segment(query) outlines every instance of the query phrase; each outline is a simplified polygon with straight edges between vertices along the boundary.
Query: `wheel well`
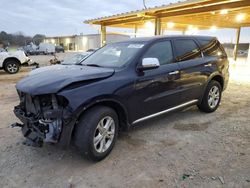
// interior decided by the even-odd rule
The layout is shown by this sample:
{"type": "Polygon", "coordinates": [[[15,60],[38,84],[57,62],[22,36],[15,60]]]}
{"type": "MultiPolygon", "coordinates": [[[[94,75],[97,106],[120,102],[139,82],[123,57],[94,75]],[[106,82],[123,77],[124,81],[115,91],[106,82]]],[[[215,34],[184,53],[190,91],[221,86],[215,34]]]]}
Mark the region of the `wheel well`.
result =
{"type": "Polygon", "coordinates": [[[15,61],[20,64],[18,65],[22,64],[21,63],[18,59],[14,57],[9,57],[11,58],[6,58],[3,63],[3,66],[4,68],[7,62],[13,60],[11,61],[15,61]]]}
{"type": "Polygon", "coordinates": [[[218,76],[214,76],[211,80],[214,80],[220,83],[221,87],[224,88],[224,81],[222,76],[216,75],[218,76]]]}
{"type": "Polygon", "coordinates": [[[101,101],[99,102],[94,104],[90,106],[81,113],[83,113],[91,108],[95,106],[101,105],[109,107],[113,109],[117,113],[120,125],[120,128],[123,130],[127,130],[128,128],[128,118],[127,113],[122,105],[117,102],[113,101],[101,101]]]}

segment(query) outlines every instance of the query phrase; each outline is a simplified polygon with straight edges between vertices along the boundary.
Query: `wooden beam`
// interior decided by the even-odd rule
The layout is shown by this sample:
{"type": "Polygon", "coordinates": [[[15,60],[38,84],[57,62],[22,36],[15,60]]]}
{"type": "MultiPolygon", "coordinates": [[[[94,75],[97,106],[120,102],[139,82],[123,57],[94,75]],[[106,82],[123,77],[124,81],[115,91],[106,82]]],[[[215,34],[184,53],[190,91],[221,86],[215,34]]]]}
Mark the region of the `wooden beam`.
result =
{"type": "Polygon", "coordinates": [[[103,22],[102,25],[106,26],[110,26],[115,25],[126,23],[137,22],[143,22],[145,20],[150,20],[149,18],[139,17],[136,17],[127,19],[122,20],[112,21],[103,22]]]}
{"type": "Polygon", "coordinates": [[[167,20],[162,19],[162,22],[167,23],[169,21],[173,22],[177,25],[179,25],[186,26],[191,25],[195,26],[199,28],[209,28],[214,25],[219,28],[238,28],[239,26],[240,25],[229,24],[231,23],[220,21],[216,22],[214,19],[214,21],[210,20],[197,20],[196,18],[192,17],[188,18],[184,19],[186,20],[179,19],[175,19],[167,20]]]}
{"type": "Polygon", "coordinates": [[[205,0],[201,1],[197,3],[198,2],[194,3],[196,2],[185,4],[186,5],[181,5],[176,7],[166,8],[165,9],[163,8],[159,10],[155,11],[156,14],[162,12],[167,12],[165,11],[169,12],[174,11],[177,9],[182,10],[186,10],[190,8],[192,9],[195,8],[199,7],[203,7],[211,5],[215,5],[216,3],[216,5],[223,4],[227,3],[228,0],[205,0]]]}

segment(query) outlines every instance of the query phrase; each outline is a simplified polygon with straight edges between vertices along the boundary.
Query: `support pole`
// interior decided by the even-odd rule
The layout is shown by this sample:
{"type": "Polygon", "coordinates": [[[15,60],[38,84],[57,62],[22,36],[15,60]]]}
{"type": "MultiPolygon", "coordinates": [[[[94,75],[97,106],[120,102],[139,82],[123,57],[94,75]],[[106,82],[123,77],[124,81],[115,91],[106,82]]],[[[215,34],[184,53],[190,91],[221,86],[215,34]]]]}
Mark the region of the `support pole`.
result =
{"type": "Polygon", "coordinates": [[[238,60],[237,59],[239,46],[240,35],[241,33],[241,28],[240,26],[237,30],[236,37],[236,43],[234,49],[234,61],[238,60]]]}
{"type": "Polygon", "coordinates": [[[136,24],[135,27],[134,35],[135,39],[137,37],[137,33],[138,29],[136,24]]]}
{"type": "Polygon", "coordinates": [[[164,35],[165,33],[165,31],[163,27],[161,27],[161,30],[160,35],[164,35]]]}
{"type": "Polygon", "coordinates": [[[248,56],[247,63],[249,63],[250,65],[250,43],[249,45],[248,56]]]}
{"type": "Polygon", "coordinates": [[[101,25],[101,47],[103,47],[106,43],[106,26],[101,25]]]}
{"type": "Polygon", "coordinates": [[[157,17],[155,19],[155,37],[157,35],[161,35],[161,19],[157,17]]]}

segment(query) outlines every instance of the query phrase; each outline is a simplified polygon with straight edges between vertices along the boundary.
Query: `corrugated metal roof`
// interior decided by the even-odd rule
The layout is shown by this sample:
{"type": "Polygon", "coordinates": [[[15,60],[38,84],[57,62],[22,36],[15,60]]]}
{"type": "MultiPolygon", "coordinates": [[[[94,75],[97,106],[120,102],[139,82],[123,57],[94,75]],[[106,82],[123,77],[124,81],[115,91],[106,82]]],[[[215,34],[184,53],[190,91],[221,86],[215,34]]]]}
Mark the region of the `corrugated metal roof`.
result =
{"type": "Polygon", "coordinates": [[[114,15],[110,16],[102,17],[85,21],[85,23],[106,26],[125,28],[145,28],[145,21],[156,21],[157,18],[160,18],[161,25],[162,29],[168,29],[167,23],[171,22],[175,24],[174,30],[186,30],[188,25],[193,25],[200,29],[207,29],[213,26],[219,28],[233,28],[246,27],[250,26],[250,0],[187,0],[185,1],[180,1],[176,3],[171,3],[167,5],[164,5],[153,7],[146,9],[132,11],[114,15]],[[244,15],[244,19],[240,20],[237,20],[237,16],[240,14],[244,15]],[[225,15],[220,12],[225,9],[229,11],[225,15]]]}
{"type": "MultiPolygon", "coordinates": [[[[89,37],[94,36],[98,36],[101,34],[87,34],[83,35],[79,34],[81,35],[69,35],[55,36],[46,36],[45,39],[49,39],[62,38],[68,38],[83,37],[89,37]]],[[[112,32],[108,32],[107,35],[113,35],[128,36],[124,34],[120,34],[112,32]]]]}
{"type": "Polygon", "coordinates": [[[84,23],[89,23],[95,21],[101,21],[107,19],[115,18],[117,17],[121,17],[126,15],[127,16],[137,14],[149,12],[152,12],[157,11],[163,9],[167,9],[176,7],[190,4],[202,2],[208,1],[210,0],[186,0],[184,1],[179,1],[175,3],[164,4],[159,6],[151,7],[146,9],[136,10],[128,12],[126,12],[109,16],[100,17],[92,19],[85,20],[84,23]]]}

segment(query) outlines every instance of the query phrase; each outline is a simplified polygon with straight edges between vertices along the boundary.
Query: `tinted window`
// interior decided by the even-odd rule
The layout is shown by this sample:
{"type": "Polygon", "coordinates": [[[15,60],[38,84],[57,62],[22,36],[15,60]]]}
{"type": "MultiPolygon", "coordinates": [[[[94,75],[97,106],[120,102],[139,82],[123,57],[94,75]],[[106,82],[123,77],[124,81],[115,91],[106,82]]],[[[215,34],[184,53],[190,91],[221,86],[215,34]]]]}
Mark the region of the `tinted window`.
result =
{"type": "Polygon", "coordinates": [[[144,55],[143,58],[157,58],[159,61],[161,66],[162,65],[167,64],[172,62],[173,60],[172,46],[170,41],[161,41],[163,42],[158,42],[152,45],[147,51],[144,55]]]}
{"type": "Polygon", "coordinates": [[[217,57],[226,56],[226,54],[223,48],[219,42],[218,40],[214,39],[212,40],[199,40],[199,44],[200,43],[202,47],[201,46],[204,55],[207,56],[215,56],[217,57]]]}
{"type": "Polygon", "coordinates": [[[193,59],[202,57],[201,56],[201,53],[199,48],[197,44],[193,40],[189,39],[178,39],[180,40],[175,40],[175,46],[177,58],[178,61],[184,61],[193,59]]]}

